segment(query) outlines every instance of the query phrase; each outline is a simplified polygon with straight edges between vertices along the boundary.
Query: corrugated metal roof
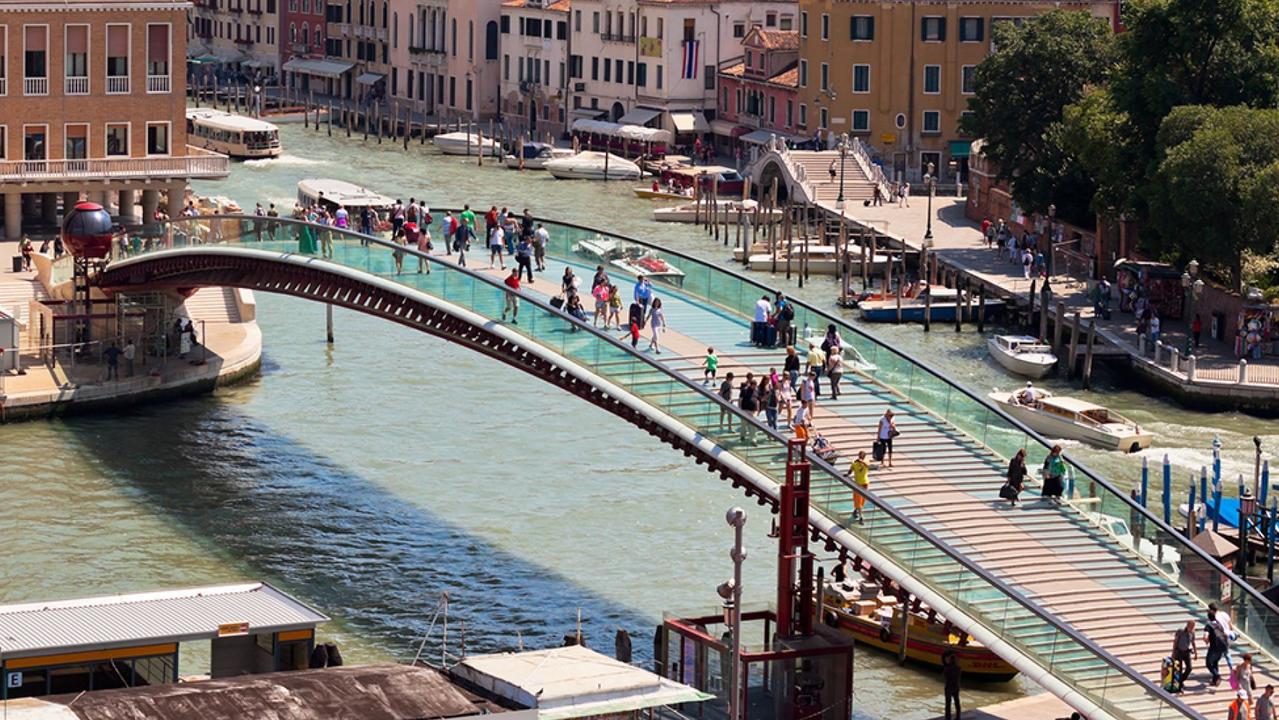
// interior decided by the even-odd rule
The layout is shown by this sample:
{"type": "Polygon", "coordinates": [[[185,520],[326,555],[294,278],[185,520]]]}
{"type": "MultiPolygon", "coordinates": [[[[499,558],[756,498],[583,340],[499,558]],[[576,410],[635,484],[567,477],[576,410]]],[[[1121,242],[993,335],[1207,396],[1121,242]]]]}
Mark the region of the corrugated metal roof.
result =
{"type": "Polygon", "coordinates": [[[330,619],[324,615],[265,583],[249,583],[134,594],[104,596],[73,600],[0,606],[0,651],[6,659],[57,652],[111,648],[151,642],[170,642],[212,638],[217,636],[219,625],[248,622],[251,632],[269,632],[310,627],[330,619]]]}

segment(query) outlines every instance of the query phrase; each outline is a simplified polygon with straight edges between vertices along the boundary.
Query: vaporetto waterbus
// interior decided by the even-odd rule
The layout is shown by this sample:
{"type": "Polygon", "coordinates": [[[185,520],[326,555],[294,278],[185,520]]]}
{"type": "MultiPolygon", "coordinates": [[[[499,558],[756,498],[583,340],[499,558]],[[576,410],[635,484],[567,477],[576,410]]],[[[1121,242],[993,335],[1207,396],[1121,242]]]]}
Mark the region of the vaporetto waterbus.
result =
{"type": "Polygon", "coordinates": [[[257,119],[209,108],[189,108],[186,113],[188,141],[192,145],[237,158],[268,158],[277,157],[282,153],[278,129],[274,124],[257,119]]]}

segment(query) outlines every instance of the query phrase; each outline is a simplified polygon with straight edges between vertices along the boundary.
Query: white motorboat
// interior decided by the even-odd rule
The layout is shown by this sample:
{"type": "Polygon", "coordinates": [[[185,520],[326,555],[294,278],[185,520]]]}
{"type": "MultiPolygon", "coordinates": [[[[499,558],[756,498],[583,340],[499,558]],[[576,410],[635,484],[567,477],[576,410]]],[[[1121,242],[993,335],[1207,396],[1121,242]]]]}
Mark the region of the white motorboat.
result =
{"type": "Polygon", "coordinates": [[[581,240],[572,247],[573,251],[588,257],[597,262],[608,262],[621,255],[621,242],[615,239],[607,238],[597,234],[594,238],[581,240]]]}
{"type": "Polygon", "coordinates": [[[1163,572],[1175,580],[1179,577],[1181,554],[1175,547],[1163,543],[1158,544],[1146,538],[1135,538],[1126,520],[1116,516],[1099,512],[1087,512],[1086,516],[1101,529],[1111,535],[1121,544],[1138,552],[1163,572]]]}
{"type": "Polygon", "coordinates": [[[1024,335],[995,335],[988,340],[989,354],[1004,368],[1016,374],[1035,379],[1042,378],[1056,367],[1057,359],[1050,346],[1041,342],[1036,338],[1024,335]]]}
{"type": "MultiPolygon", "coordinates": [[[[753,243],[749,255],[741,247],[734,249],[734,259],[740,261],[745,257],[747,268],[754,271],[771,272],[775,258],[778,272],[784,272],[787,266],[787,256],[790,255],[792,271],[798,271],[803,262],[809,274],[820,275],[838,275],[840,271],[840,263],[837,248],[831,245],[810,245],[806,248],[797,243],[789,254],[784,247],[779,247],[776,258],[769,251],[766,243],[753,243]]],[[[876,253],[868,259],[867,272],[873,277],[882,276],[886,265],[895,262],[892,256],[876,253]]],[[[860,274],[862,251],[859,245],[849,243],[848,256],[851,270],[854,275],[860,274]]]]}
{"type": "MultiPolygon", "coordinates": [[[[546,162],[553,159],[570,157],[574,154],[570,148],[557,148],[546,143],[534,142],[525,142],[521,151],[523,158],[523,169],[536,170],[544,170],[546,162]]],[[[504,164],[511,169],[521,169],[521,157],[513,154],[506,154],[504,158],[504,164]]]]}
{"type": "MultiPolygon", "coordinates": [[[[718,215],[727,214],[729,222],[736,223],[743,216],[746,221],[768,221],[769,213],[759,210],[759,204],[756,200],[726,199],[716,201],[718,215]]],[[[654,208],[653,219],[659,222],[695,223],[700,217],[704,221],[708,206],[703,201],[700,213],[696,202],[688,202],[677,206],[654,208]]],[[[773,220],[780,220],[782,216],[781,209],[774,209],[771,214],[773,220]]]]}
{"type": "Polygon", "coordinates": [[[487,155],[492,155],[499,146],[497,141],[473,132],[452,132],[433,136],[432,143],[447,155],[464,155],[475,156],[482,152],[487,155]]]}
{"type": "Polygon", "coordinates": [[[682,285],[685,273],[662,258],[654,252],[638,246],[632,246],[620,251],[620,255],[608,262],[611,266],[630,274],[638,276],[644,276],[656,281],[660,281],[677,286],[682,285]]]}
{"type": "Polygon", "coordinates": [[[1102,406],[1075,398],[1056,396],[1045,390],[1028,388],[1015,392],[993,391],[987,396],[1008,414],[1044,436],[1082,441],[1107,449],[1134,452],[1150,446],[1153,436],[1125,417],[1102,406]]]}
{"type": "Polygon", "coordinates": [[[592,151],[585,151],[575,155],[549,160],[543,166],[553,176],[559,179],[616,180],[636,180],[640,178],[641,172],[638,165],[624,158],[608,153],[592,151]]]}
{"type": "MultiPolygon", "coordinates": [[[[840,347],[844,366],[866,374],[873,374],[878,370],[877,366],[864,358],[858,350],[847,342],[843,342],[840,347]]],[[[809,327],[803,337],[801,347],[797,349],[802,353],[807,351],[807,346],[811,344],[820,347],[825,338],[825,332],[815,327],[809,327]]]]}

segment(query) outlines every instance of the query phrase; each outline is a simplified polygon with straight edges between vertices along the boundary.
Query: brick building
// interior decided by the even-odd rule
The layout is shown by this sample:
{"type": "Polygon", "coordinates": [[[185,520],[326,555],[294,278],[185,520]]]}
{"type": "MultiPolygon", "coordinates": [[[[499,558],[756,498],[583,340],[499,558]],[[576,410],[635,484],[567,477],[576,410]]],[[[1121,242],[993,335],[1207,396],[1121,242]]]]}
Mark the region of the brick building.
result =
{"type": "Polygon", "coordinates": [[[770,30],[757,26],[750,30],[742,41],[743,61],[720,71],[718,119],[711,125],[717,134],[738,138],[747,143],[762,144],[773,135],[791,139],[796,131],[799,37],[796,31],[770,30]]]}
{"type": "Polygon", "coordinates": [[[116,200],[121,214],[134,216],[139,191],[143,216],[149,217],[159,204],[162,191],[167,192],[170,213],[180,210],[187,181],[193,178],[219,178],[228,175],[227,158],[186,145],[184,60],[188,3],[162,0],[140,3],[121,0],[68,0],[53,6],[18,0],[0,0],[0,145],[0,182],[6,238],[19,239],[24,221],[56,224],[59,212],[84,195],[109,207],[116,200]]]}

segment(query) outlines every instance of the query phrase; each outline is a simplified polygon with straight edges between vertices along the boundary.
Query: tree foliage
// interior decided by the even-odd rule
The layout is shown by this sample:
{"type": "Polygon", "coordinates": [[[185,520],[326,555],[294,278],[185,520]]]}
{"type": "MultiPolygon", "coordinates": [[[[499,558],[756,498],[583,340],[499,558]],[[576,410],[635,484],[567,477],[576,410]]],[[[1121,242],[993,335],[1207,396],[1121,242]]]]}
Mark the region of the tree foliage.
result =
{"type": "Polygon", "coordinates": [[[1086,218],[1095,185],[1066,142],[1061,122],[1065,108],[1081,98],[1089,86],[1105,82],[1114,67],[1114,38],[1106,22],[1087,13],[1056,9],[1018,26],[999,22],[991,28],[997,50],[976,69],[974,95],[962,127],[965,134],[985,139],[984,153],[998,164],[1001,179],[1013,181],[1013,195],[1025,209],[1042,212],[1055,203],[1059,214],[1070,219],[1086,218]]]}
{"type": "Polygon", "coordinates": [[[1156,150],[1160,158],[1144,194],[1149,205],[1150,225],[1157,233],[1157,248],[1169,253],[1192,253],[1206,263],[1228,268],[1233,286],[1240,288],[1244,253],[1267,254],[1274,251],[1275,228],[1279,227],[1279,110],[1236,107],[1183,106],[1171,110],[1156,134],[1156,150]]]}

